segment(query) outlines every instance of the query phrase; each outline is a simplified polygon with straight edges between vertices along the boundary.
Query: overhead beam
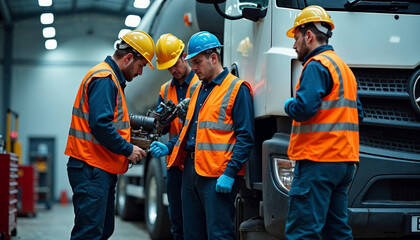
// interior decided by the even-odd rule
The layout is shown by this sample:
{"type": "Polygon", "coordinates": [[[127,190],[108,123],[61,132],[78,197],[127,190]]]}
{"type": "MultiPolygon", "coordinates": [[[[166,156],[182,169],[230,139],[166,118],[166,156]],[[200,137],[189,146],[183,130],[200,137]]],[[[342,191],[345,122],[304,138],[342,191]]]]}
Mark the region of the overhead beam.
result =
{"type": "Polygon", "coordinates": [[[6,1],[7,0],[0,0],[0,10],[5,20],[6,25],[10,25],[9,26],[13,25],[13,21],[9,7],[6,1]]]}

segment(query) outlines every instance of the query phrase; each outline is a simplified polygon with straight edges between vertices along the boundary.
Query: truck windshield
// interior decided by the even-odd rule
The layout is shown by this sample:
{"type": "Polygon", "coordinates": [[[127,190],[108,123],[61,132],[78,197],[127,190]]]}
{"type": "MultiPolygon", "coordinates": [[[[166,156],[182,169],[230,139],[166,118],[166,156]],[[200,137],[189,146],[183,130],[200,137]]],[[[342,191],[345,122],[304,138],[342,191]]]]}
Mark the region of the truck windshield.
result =
{"type": "Polygon", "coordinates": [[[311,5],[317,5],[321,6],[327,10],[344,11],[372,12],[392,13],[411,14],[420,14],[420,0],[296,0],[276,0],[277,7],[285,7],[301,9],[311,5]]]}

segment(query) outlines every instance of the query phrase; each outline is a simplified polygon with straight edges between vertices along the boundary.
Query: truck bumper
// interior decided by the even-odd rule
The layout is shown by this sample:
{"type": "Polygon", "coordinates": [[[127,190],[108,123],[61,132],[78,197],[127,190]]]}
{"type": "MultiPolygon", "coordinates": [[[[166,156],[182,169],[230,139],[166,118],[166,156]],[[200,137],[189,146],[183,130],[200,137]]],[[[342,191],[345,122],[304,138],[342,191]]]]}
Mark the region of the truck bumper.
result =
{"type": "Polygon", "coordinates": [[[348,221],[349,225],[352,227],[353,235],[359,238],[382,238],[401,237],[409,235],[420,235],[420,208],[349,208],[348,211],[349,216],[348,221]]]}

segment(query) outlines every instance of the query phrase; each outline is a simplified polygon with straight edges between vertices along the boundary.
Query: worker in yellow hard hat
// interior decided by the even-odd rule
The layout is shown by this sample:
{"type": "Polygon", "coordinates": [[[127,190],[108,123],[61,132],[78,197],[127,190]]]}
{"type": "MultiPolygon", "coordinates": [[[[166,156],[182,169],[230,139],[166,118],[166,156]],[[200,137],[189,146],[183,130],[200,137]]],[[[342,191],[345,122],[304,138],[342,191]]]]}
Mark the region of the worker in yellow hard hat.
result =
{"type": "Polygon", "coordinates": [[[142,31],[131,31],[121,38],[112,57],[108,56],[105,60],[94,67],[86,74],[80,86],[73,106],[71,124],[65,154],[69,156],[67,166],[69,181],[74,193],[73,202],[75,215],[74,224],[71,234],[71,239],[107,239],[112,235],[114,228],[114,220],[115,188],[117,180],[117,175],[127,172],[129,161],[136,163],[146,156],[146,152],[141,148],[130,143],[130,133],[129,116],[124,95],[124,90],[127,81],[131,81],[137,76],[142,74],[144,66],[148,65],[153,69],[151,62],[155,51],[155,46],[152,38],[146,33],[142,31]]]}
{"type": "MultiPolygon", "coordinates": [[[[172,78],[161,86],[160,90],[158,103],[156,108],[158,112],[160,103],[171,101],[176,105],[183,101],[188,101],[191,96],[199,83],[197,75],[191,69],[186,59],[186,54],[184,50],[184,42],[168,32],[160,36],[156,44],[156,65],[159,70],[167,69],[172,76],[172,78]]],[[[170,155],[168,151],[163,151],[158,154],[155,150],[160,149],[158,145],[165,149],[165,144],[158,142],[153,142],[151,145],[152,156],[157,157],[166,156],[167,162],[167,169],[166,186],[169,204],[169,213],[171,224],[171,232],[173,239],[178,240],[183,239],[183,223],[181,199],[182,173],[179,162],[173,162],[169,164],[170,155]]],[[[175,118],[171,123],[169,127],[164,130],[164,133],[169,132],[170,139],[178,135],[183,125],[183,120],[179,118],[175,118]]]]}
{"type": "Polygon", "coordinates": [[[288,155],[291,160],[296,160],[295,174],[289,194],[289,207],[285,232],[286,239],[353,239],[351,229],[347,222],[347,192],[352,181],[355,170],[355,166],[359,161],[359,123],[363,116],[362,108],[357,96],[357,83],[354,75],[351,70],[335,52],[332,46],[328,44],[328,40],[332,35],[334,25],[330,15],[320,6],[310,6],[305,8],[297,15],[293,27],[287,31],[286,36],[296,39],[293,47],[296,51],[298,60],[303,62],[303,69],[295,88],[295,95],[286,101],[284,107],[285,112],[293,119],[288,151],[288,155]]]}

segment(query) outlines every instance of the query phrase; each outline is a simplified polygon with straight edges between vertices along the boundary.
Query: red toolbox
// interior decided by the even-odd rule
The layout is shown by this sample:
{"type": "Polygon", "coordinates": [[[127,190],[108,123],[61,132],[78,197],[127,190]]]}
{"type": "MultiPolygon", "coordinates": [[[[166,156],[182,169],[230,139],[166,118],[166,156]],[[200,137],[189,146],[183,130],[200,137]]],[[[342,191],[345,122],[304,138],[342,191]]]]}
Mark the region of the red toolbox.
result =
{"type": "Polygon", "coordinates": [[[19,216],[23,215],[28,216],[36,216],[37,188],[37,174],[34,165],[20,165],[18,168],[18,214],[19,216]]]}
{"type": "Polygon", "coordinates": [[[16,154],[10,153],[5,154],[0,154],[0,220],[0,239],[8,240],[12,236],[16,236],[17,230],[17,205],[18,201],[17,197],[18,193],[18,185],[17,181],[18,175],[18,158],[16,154]]]}

